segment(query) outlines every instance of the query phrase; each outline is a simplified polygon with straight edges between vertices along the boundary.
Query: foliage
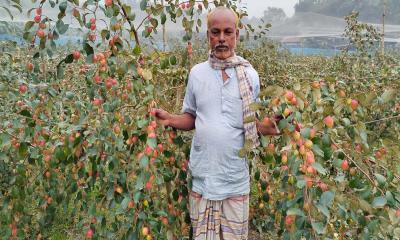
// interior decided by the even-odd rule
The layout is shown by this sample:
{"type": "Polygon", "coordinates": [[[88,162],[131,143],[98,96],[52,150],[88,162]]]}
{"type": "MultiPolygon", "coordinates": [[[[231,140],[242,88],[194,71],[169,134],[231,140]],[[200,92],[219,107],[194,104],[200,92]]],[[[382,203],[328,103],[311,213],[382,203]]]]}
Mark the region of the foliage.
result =
{"type": "MultiPolygon", "coordinates": [[[[207,52],[203,44],[195,42],[184,49],[177,49],[171,52],[145,51],[141,39],[151,36],[168,19],[175,21],[181,18],[186,34],[183,41],[189,41],[197,26],[196,14],[220,4],[230,5],[236,2],[216,1],[211,7],[206,0],[200,3],[167,1],[163,4],[142,0],[140,6],[148,14],[141,25],[134,26],[132,20],[137,9],[133,9],[117,0],[105,1],[106,7],[93,0],[79,5],[76,0],[52,2],[60,11],[57,19],[48,18],[40,2],[34,20],[26,23],[24,37],[33,46],[28,49],[16,49],[12,54],[2,53],[0,59],[0,124],[0,235],[6,239],[46,238],[57,237],[51,229],[56,224],[75,234],[70,238],[121,239],[169,239],[188,238],[189,232],[187,166],[191,134],[166,129],[157,123],[150,109],[155,106],[179,113],[190,65],[204,60],[207,52]],[[86,33],[81,46],[75,49],[59,48],[54,41],[70,27],[62,21],[70,11],[86,33]]],[[[267,42],[255,49],[238,48],[238,53],[250,61],[259,72],[262,86],[259,103],[253,105],[264,124],[277,124],[283,135],[262,138],[262,145],[252,153],[245,148],[241,153],[255,154],[251,163],[252,179],[251,224],[261,232],[271,231],[273,235],[287,239],[304,237],[309,239],[328,238],[380,238],[399,238],[399,145],[399,78],[400,68],[398,57],[378,56],[341,55],[333,58],[313,57],[298,58],[277,51],[276,45],[267,42]],[[275,122],[272,115],[281,115],[282,121],[275,122]]]]}

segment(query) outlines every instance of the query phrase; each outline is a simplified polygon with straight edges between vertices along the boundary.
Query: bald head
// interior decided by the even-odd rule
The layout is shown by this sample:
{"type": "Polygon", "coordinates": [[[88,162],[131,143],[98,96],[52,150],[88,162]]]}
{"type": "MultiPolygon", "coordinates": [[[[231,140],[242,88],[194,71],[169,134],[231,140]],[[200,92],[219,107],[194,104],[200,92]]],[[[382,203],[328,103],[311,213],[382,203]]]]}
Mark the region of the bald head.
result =
{"type": "Polygon", "coordinates": [[[223,60],[228,58],[234,55],[234,51],[236,46],[236,42],[239,36],[238,21],[238,17],[234,11],[228,8],[224,7],[217,7],[208,14],[207,19],[207,35],[210,47],[212,52],[216,58],[223,60]]]}
{"type": "Polygon", "coordinates": [[[223,6],[219,6],[211,11],[207,16],[207,27],[210,28],[211,21],[212,22],[216,20],[223,21],[225,21],[231,23],[232,23],[236,26],[234,27],[237,28],[239,23],[239,19],[236,13],[231,9],[223,6]]]}

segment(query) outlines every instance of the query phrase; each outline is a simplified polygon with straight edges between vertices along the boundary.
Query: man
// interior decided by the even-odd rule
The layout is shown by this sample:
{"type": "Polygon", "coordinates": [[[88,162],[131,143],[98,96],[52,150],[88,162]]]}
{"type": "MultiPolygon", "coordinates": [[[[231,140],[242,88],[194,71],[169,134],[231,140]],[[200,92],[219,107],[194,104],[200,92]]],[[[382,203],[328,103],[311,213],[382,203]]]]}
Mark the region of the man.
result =
{"type": "Polygon", "coordinates": [[[248,165],[246,159],[238,157],[238,153],[247,138],[255,146],[259,145],[257,131],[262,134],[277,134],[276,129],[265,127],[257,121],[244,124],[242,119],[256,115],[249,108],[249,104],[255,101],[259,93],[260,84],[258,74],[248,62],[242,58],[235,55],[236,43],[239,37],[238,17],[230,8],[218,7],[209,13],[207,21],[207,35],[210,48],[210,56],[208,61],[195,65],[190,72],[186,93],[183,104],[182,114],[174,115],[160,109],[156,109],[156,116],[162,124],[182,130],[195,130],[191,148],[189,166],[192,178],[192,190],[189,197],[190,213],[192,222],[193,238],[197,240],[206,240],[222,239],[226,240],[247,239],[250,183],[248,165]]]}

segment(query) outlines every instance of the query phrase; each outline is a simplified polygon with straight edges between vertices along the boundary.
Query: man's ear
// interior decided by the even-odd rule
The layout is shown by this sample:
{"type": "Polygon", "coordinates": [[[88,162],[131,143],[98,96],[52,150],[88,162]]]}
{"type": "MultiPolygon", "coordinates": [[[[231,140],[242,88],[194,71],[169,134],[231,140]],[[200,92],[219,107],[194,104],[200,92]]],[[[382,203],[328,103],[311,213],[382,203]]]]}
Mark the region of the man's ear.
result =
{"type": "Polygon", "coordinates": [[[238,42],[239,38],[239,30],[240,29],[236,28],[236,39],[238,42]]]}

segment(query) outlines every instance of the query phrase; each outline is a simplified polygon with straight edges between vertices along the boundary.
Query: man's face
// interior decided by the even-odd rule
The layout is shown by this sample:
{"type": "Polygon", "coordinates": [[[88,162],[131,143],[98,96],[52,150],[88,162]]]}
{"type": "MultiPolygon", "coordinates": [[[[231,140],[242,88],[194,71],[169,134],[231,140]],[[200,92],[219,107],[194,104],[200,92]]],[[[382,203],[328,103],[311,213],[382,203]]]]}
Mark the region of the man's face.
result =
{"type": "Polygon", "coordinates": [[[223,60],[233,56],[236,45],[236,42],[239,35],[239,31],[236,27],[236,18],[231,11],[218,11],[213,14],[209,17],[207,34],[209,43],[212,51],[214,52],[214,56],[219,59],[223,60]]]}

